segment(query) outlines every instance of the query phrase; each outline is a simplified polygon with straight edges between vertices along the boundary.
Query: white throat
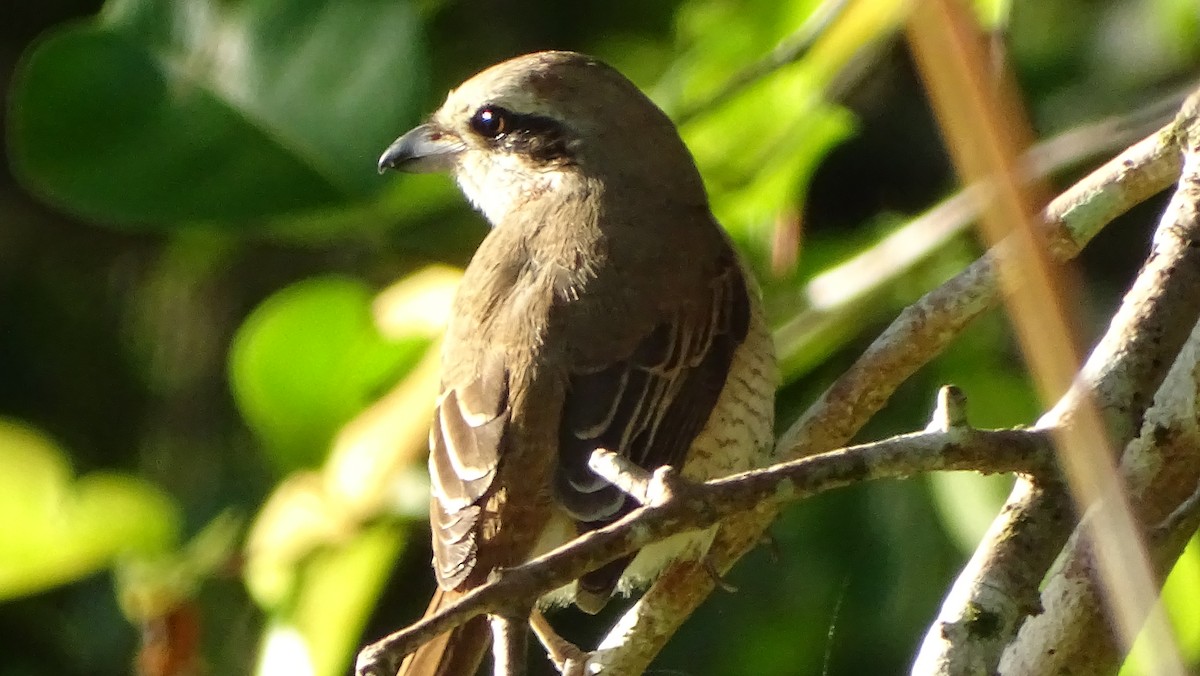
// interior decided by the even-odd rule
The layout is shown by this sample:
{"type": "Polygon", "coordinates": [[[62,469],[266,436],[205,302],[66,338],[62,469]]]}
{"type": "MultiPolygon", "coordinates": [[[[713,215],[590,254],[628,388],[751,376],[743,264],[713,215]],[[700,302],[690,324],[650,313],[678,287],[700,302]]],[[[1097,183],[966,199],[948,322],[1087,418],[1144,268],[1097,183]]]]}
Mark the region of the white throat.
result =
{"type": "Polygon", "coordinates": [[[481,166],[476,165],[468,169],[461,166],[455,173],[456,180],[461,190],[474,207],[480,211],[493,227],[498,226],[517,205],[543,192],[560,190],[565,175],[559,170],[540,171],[530,168],[525,159],[512,155],[503,154],[494,157],[481,166]]]}

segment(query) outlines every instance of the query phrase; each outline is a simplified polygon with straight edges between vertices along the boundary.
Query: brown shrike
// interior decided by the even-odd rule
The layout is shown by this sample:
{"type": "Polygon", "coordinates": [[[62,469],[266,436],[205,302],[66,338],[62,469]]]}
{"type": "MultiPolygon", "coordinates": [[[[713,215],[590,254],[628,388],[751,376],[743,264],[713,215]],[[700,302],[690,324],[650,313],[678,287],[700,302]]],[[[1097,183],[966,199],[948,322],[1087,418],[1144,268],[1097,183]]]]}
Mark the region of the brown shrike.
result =
{"type": "MultiPolygon", "coordinates": [[[[522,563],[587,531],[612,523],[637,505],[588,468],[588,459],[596,448],[619,453],[648,470],[664,465],[680,467],[684,477],[703,480],[764,464],[771,449],[776,371],[772,344],[756,294],[727,238],[715,220],[695,164],[669,118],[619,72],[589,57],[569,52],[542,52],[516,58],[485,70],[451,92],[429,121],[396,140],[379,159],[380,170],[448,171],[493,227],[476,252],[460,284],[442,352],[441,390],[430,436],[431,516],[435,574],[440,587],[429,613],[484,582],[493,571],[522,563]]],[[[613,593],[645,587],[672,559],[703,557],[716,530],[681,534],[600,568],[542,600],[548,604],[573,602],[584,611],[597,612],[613,593]]],[[[423,647],[401,666],[402,674],[465,676],[474,673],[488,644],[488,623],[479,618],[423,647]]]]}

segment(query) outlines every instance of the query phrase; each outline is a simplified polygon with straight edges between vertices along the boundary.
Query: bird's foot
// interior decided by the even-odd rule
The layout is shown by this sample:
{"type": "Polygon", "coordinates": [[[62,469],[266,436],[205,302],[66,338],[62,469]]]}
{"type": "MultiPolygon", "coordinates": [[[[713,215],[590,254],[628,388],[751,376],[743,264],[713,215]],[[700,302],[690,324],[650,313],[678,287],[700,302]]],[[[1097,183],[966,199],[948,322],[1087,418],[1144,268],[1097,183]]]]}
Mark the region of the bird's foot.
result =
{"type": "Polygon", "coordinates": [[[586,667],[590,654],[563,638],[556,632],[542,613],[535,609],[530,617],[530,626],[547,652],[548,657],[563,676],[583,676],[587,673],[586,667]]]}

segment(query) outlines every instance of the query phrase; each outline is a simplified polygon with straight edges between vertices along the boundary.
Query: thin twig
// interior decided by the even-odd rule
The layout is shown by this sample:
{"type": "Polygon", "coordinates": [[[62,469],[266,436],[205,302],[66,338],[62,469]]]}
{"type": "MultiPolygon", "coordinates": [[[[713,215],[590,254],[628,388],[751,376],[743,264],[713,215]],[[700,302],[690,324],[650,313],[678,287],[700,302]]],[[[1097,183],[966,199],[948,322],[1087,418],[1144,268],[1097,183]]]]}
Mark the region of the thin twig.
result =
{"type": "Polygon", "coordinates": [[[652,500],[654,476],[625,456],[608,450],[598,449],[592,453],[588,463],[590,469],[625,493],[632,497],[641,505],[649,504],[652,500]]]}

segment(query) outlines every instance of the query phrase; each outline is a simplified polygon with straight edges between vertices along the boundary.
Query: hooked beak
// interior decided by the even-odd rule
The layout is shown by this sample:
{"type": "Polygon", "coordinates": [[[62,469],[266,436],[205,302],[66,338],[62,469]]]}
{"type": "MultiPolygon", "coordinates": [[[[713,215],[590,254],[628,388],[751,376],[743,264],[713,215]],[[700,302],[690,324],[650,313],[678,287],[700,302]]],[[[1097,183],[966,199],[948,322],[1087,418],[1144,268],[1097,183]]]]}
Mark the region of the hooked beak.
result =
{"type": "Polygon", "coordinates": [[[464,149],[463,144],[454,137],[443,132],[432,124],[423,124],[406,133],[391,144],[378,159],[378,169],[381,174],[389,169],[415,173],[425,173],[451,170],[456,158],[464,149]]]}

